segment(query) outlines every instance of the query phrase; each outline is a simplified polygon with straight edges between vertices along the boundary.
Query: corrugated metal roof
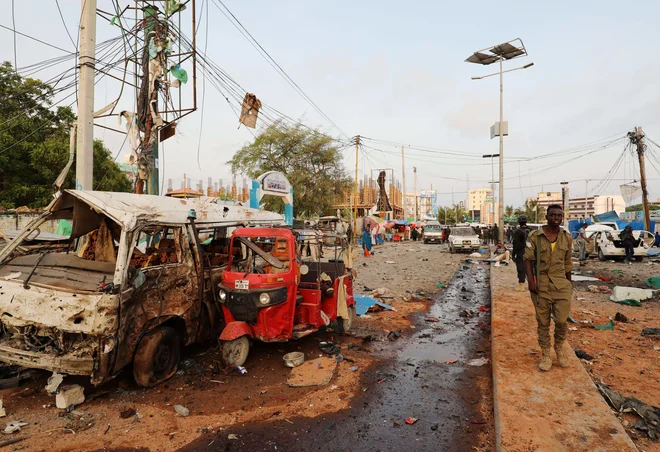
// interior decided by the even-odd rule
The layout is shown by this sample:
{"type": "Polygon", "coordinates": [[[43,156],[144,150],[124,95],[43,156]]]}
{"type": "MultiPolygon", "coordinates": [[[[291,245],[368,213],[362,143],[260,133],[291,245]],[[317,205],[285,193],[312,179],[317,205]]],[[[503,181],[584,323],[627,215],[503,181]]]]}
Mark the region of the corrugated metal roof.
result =
{"type": "Polygon", "coordinates": [[[218,222],[231,223],[242,221],[253,223],[283,224],[284,220],[282,214],[240,206],[219,205],[215,203],[215,198],[205,197],[193,199],[178,199],[170,197],[125,193],[75,190],[64,190],[61,200],[55,204],[54,211],[60,206],[68,204],[66,197],[76,198],[91,206],[94,210],[101,211],[110,217],[125,229],[133,229],[138,223],[148,221],[166,223],[186,223],[190,209],[194,209],[196,213],[196,219],[197,223],[210,222],[218,222]]]}

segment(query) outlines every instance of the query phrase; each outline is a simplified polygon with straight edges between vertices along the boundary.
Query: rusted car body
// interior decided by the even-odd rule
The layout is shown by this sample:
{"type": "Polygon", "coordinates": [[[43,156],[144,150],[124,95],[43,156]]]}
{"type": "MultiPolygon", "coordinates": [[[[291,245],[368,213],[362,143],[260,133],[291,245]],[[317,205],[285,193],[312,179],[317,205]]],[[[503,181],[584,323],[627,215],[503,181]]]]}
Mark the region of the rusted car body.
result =
{"type": "Polygon", "coordinates": [[[111,378],[132,362],[136,381],[143,386],[152,386],[170,377],[176,370],[180,347],[216,336],[223,321],[215,301],[215,289],[228,260],[229,237],[234,227],[252,225],[278,225],[282,223],[282,215],[234,205],[219,205],[211,198],[186,200],[136,194],[65,190],[49,206],[44,214],[30,224],[0,252],[0,361],[69,374],[89,376],[93,384],[99,384],[111,378]],[[40,224],[51,219],[66,219],[72,222],[72,232],[66,247],[22,247],[26,239],[34,239],[40,224]]]}

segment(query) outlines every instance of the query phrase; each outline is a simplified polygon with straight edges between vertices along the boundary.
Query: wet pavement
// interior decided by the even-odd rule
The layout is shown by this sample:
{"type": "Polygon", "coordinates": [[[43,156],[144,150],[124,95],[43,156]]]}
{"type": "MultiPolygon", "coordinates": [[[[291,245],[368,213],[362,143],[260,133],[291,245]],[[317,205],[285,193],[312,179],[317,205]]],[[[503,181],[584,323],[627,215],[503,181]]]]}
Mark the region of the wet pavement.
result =
{"type": "Polygon", "coordinates": [[[468,360],[490,356],[490,313],[478,310],[479,306],[490,307],[490,296],[487,266],[467,262],[462,265],[447,289],[435,301],[428,313],[419,317],[416,322],[417,333],[406,343],[393,342],[389,354],[396,357],[383,359],[381,364],[365,371],[359,393],[348,410],[315,418],[291,418],[277,421],[238,425],[216,433],[208,432],[182,449],[188,451],[307,451],[311,450],[334,451],[392,451],[396,450],[435,451],[449,450],[453,451],[482,450],[490,448],[493,427],[491,407],[492,395],[490,363],[480,367],[467,366],[468,360]],[[412,425],[405,422],[407,418],[417,419],[412,425]]]}

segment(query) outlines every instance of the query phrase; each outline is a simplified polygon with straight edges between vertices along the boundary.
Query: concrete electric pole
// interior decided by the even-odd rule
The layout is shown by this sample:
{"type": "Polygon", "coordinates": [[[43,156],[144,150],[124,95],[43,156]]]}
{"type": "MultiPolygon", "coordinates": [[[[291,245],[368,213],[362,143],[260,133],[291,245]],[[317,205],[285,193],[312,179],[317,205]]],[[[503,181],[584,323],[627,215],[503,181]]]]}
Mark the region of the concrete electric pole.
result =
{"type": "Polygon", "coordinates": [[[353,231],[353,243],[358,243],[356,242],[357,232],[357,205],[359,200],[358,185],[358,167],[359,153],[360,137],[361,136],[357,135],[355,141],[356,150],[355,167],[355,175],[354,194],[354,198],[353,202],[354,206],[353,231]]]}
{"type": "Polygon", "coordinates": [[[648,193],[646,181],[645,166],[645,158],[644,156],[646,148],[644,140],[644,134],[641,126],[637,126],[633,131],[628,133],[631,143],[636,145],[639,162],[640,178],[642,193],[643,210],[644,214],[645,229],[651,233],[650,220],[650,216],[648,204],[648,193]]]}
{"type": "Polygon", "coordinates": [[[416,221],[419,220],[418,204],[417,197],[417,176],[416,167],[413,167],[414,177],[414,210],[415,208],[414,218],[416,221]]]}
{"type": "Polygon", "coordinates": [[[406,190],[405,169],[404,148],[404,146],[401,147],[402,164],[402,168],[403,198],[403,218],[404,222],[407,218],[406,211],[406,205],[407,197],[406,190]]]}
{"type": "Polygon", "coordinates": [[[96,0],[81,0],[82,7],[79,34],[79,79],[77,112],[78,116],[77,125],[76,183],[76,190],[93,190],[93,166],[94,116],[94,85],[95,63],[96,22],[97,4],[96,0]]]}

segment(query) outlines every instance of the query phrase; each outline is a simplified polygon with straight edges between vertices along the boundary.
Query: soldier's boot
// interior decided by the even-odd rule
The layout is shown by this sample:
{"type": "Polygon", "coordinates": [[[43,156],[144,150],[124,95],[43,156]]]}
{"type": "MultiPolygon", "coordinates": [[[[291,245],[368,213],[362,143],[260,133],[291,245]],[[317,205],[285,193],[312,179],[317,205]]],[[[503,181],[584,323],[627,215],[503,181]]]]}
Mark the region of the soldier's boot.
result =
{"type": "Polygon", "coordinates": [[[557,355],[558,362],[561,367],[565,368],[569,366],[569,359],[564,342],[563,340],[562,342],[556,343],[555,346],[555,351],[557,355]]]}
{"type": "Polygon", "coordinates": [[[524,292],[525,290],[525,288],[524,283],[519,283],[517,288],[516,289],[517,292],[524,292]]]}
{"type": "Polygon", "coordinates": [[[546,348],[542,349],[542,356],[538,368],[543,371],[548,371],[551,369],[552,365],[551,349],[549,348],[546,348]]]}

